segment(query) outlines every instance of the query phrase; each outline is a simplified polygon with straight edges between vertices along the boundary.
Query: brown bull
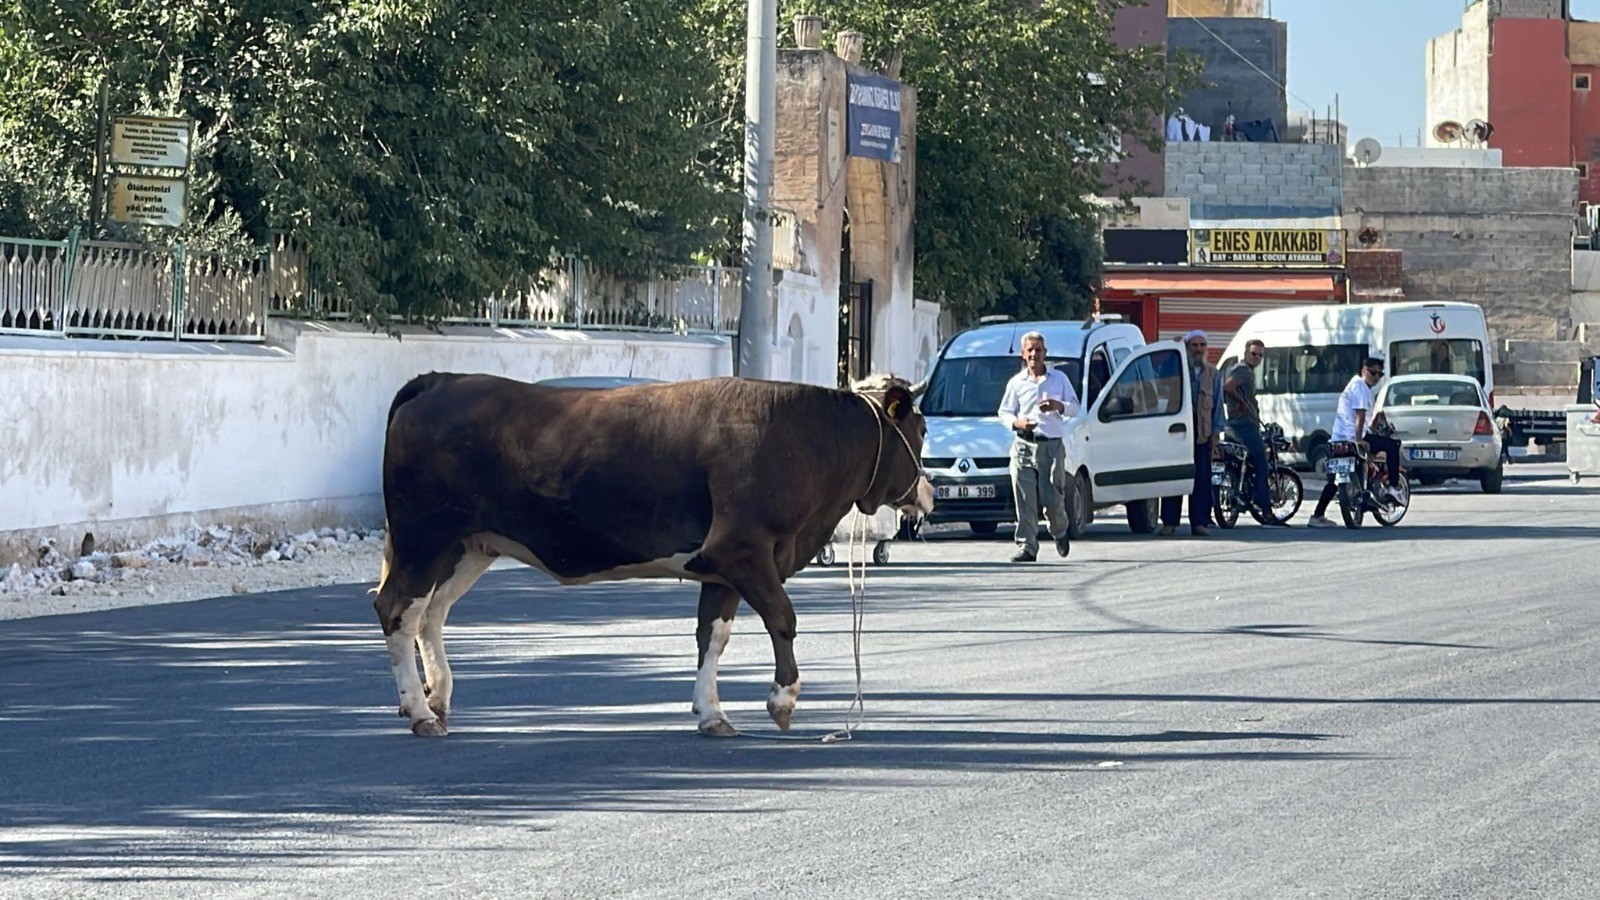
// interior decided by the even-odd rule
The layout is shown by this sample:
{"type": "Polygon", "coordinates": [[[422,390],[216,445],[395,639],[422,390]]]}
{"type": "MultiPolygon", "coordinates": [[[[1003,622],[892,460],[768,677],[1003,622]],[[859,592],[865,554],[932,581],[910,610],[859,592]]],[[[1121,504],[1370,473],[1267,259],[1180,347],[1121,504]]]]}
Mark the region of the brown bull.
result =
{"type": "Polygon", "coordinates": [[[849,392],[799,384],[727,378],[593,390],[538,386],[495,376],[432,373],[414,378],[397,393],[390,410],[383,460],[383,487],[388,536],[375,606],[387,643],[403,714],[418,735],[444,735],[453,685],[441,635],[450,608],[501,554],[543,570],[565,585],[636,578],[689,579],[700,583],[697,674],[693,705],[702,734],[735,735],[718,701],[716,668],[741,597],[761,616],[774,644],[775,677],[766,707],[776,724],[787,730],[800,687],[793,649],[797,618],[783,584],[821,550],[852,505],[868,515],[886,504],[913,515],[932,511],[932,490],[919,465],[925,425],[902,381],[882,378],[849,392]],[[417,650],[422,659],[427,685],[418,677],[417,650]]]}

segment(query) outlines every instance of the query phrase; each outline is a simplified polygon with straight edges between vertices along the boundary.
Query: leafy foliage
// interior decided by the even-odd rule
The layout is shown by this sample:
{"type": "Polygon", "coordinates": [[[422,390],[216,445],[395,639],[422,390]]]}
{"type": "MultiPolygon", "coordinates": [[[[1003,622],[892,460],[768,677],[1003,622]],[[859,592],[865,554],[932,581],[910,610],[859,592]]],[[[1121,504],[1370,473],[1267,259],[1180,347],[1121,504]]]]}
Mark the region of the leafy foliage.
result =
{"type": "Polygon", "coordinates": [[[865,34],[865,64],[888,47],[902,50],[902,80],[917,91],[916,280],[919,294],[961,314],[1033,309],[1039,314],[1066,315],[1087,295],[1087,281],[1098,273],[1099,253],[1083,241],[1096,230],[1090,198],[1102,192],[1107,149],[1124,132],[1149,146],[1161,147],[1160,113],[1194,73],[1180,64],[1169,81],[1162,49],[1123,50],[1110,40],[1111,15],[1131,0],[788,0],[780,5],[780,23],[802,12],[823,16],[828,30],[855,29],[865,34]]]}
{"type": "MultiPolygon", "coordinates": [[[[707,255],[734,261],[739,241],[746,0],[53,0],[0,0],[0,233],[60,236],[89,217],[99,85],[108,84],[111,112],[186,116],[195,121],[188,224],[175,234],[107,224],[102,237],[182,241],[195,249],[250,254],[274,231],[288,231],[311,246],[325,288],[348,297],[376,323],[397,312],[436,317],[533,278],[558,254],[577,253],[619,274],[707,255]]],[[[1108,136],[1126,132],[1159,147],[1158,113],[1170,94],[1160,52],[1118,51],[1107,36],[1111,8],[1128,0],[782,0],[780,22],[805,11],[865,32],[869,55],[891,46],[903,50],[903,79],[918,91],[917,279],[919,293],[959,311],[1027,310],[1064,315],[1098,266],[1089,216],[1108,136]]]]}
{"type": "Polygon", "coordinates": [[[288,230],[312,246],[324,284],[379,320],[396,311],[435,316],[536,276],[556,254],[575,253],[618,273],[682,259],[718,240],[723,222],[737,214],[736,194],[695,164],[709,138],[711,65],[675,0],[430,0],[410,3],[393,0],[194,0],[186,5],[108,0],[7,0],[0,8],[0,59],[7,63],[0,107],[0,175],[9,185],[0,209],[38,232],[58,233],[85,217],[92,171],[95,90],[102,74],[112,86],[113,111],[190,116],[197,122],[192,195],[191,226],[172,238],[215,246],[263,240],[271,230],[288,230]],[[51,193],[67,201],[53,206],[36,201],[51,193]]]}

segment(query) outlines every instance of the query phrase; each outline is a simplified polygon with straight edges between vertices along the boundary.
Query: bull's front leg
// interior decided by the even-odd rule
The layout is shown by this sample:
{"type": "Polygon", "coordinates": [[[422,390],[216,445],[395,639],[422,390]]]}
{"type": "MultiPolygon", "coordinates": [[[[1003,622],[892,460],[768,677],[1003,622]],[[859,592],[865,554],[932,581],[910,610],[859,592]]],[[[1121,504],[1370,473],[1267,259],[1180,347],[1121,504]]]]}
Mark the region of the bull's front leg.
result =
{"type": "Polygon", "coordinates": [[[766,705],[770,717],[783,731],[789,729],[800,688],[800,679],[792,645],[797,631],[796,617],[790,599],[783,587],[771,557],[756,560],[750,569],[731,578],[744,598],[762,617],[773,644],[775,667],[774,679],[766,705]]]}
{"type": "Polygon", "coordinates": [[[701,734],[712,737],[731,737],[739,734],[723,713],[718,692],[717,675],[718,661],[729,640],[740,596],[733,588],[721,584],[705,583],[701,589],[696,637],[698,650],[697,671],[693,697],[692,711],[698,716],[698,729],[701,734]]]}

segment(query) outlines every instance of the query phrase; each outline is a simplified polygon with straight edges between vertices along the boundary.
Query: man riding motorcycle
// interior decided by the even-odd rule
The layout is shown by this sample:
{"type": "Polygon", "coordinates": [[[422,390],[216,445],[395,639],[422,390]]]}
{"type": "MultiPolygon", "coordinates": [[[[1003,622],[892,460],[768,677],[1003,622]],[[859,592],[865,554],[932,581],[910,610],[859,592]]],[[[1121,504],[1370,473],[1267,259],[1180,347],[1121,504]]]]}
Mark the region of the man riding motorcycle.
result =
{"type": "MultiPolygon", "coordinates": [[[[1363,364],[1361,373],[1353,377],[1339,397],[1332,437],[1333,442],[1366,442],[1370,452],[1384,451],[1388,480],[1384,488],[1384,498],[1391,504],[1403,501],[1404,497],[1399,489],[1400,459],[1400,443],[1388,434],[1368,430],[1380,423],[1368,422],[1376,402],[1372,390],[1384,376],[1384,360],[1369,356],[1363,364]]],[[[1330,477],[1322,491],[1308,527],[1327,527],[1335,525],[1324,514],[1337,493],[1337,483],[1330,477]]]]}

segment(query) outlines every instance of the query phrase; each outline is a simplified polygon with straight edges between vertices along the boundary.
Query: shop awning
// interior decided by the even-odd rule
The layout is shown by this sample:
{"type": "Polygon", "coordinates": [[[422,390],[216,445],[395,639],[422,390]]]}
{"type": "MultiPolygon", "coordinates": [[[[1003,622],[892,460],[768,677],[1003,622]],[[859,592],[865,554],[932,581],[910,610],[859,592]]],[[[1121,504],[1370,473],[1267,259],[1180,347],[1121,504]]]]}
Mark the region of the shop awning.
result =
{"type": "Polygon", "coordinates": [[[1272,294],[1333,294],[1335,289],[1331,275],[1318,273],[1294,274],[1276,271],[1268,273],[1149,273],[1105,274],[1103,283],[1107,293],[1170,295],[1263,293],[1272,294]]]}

